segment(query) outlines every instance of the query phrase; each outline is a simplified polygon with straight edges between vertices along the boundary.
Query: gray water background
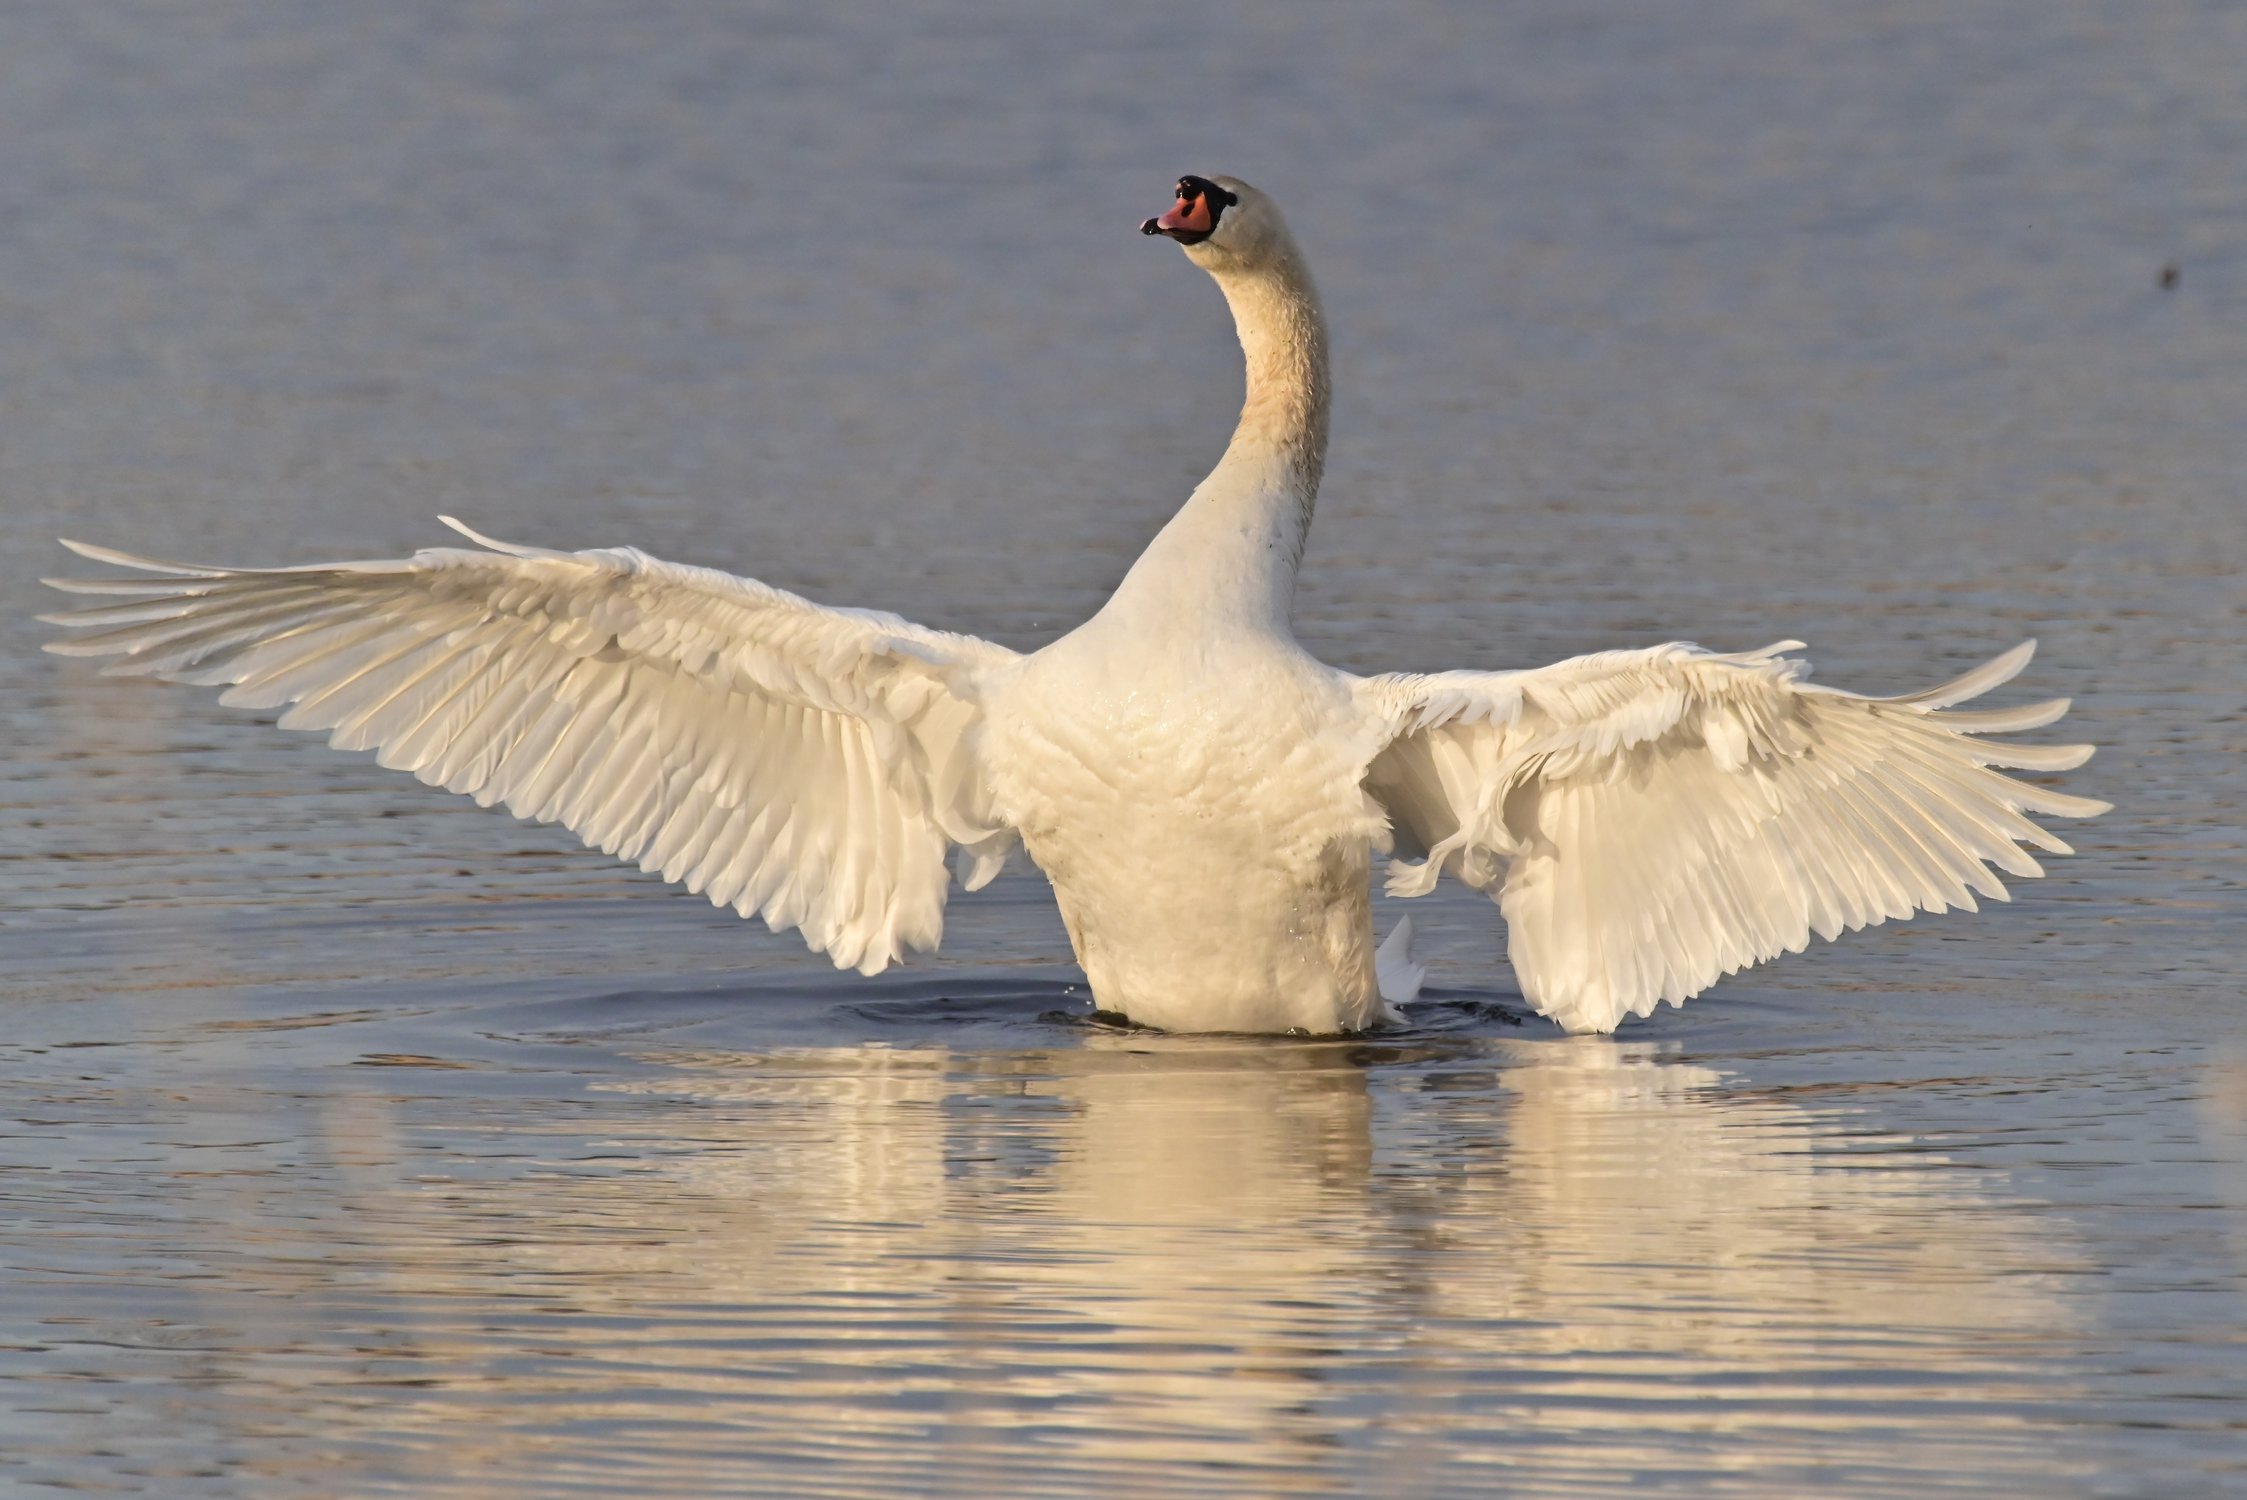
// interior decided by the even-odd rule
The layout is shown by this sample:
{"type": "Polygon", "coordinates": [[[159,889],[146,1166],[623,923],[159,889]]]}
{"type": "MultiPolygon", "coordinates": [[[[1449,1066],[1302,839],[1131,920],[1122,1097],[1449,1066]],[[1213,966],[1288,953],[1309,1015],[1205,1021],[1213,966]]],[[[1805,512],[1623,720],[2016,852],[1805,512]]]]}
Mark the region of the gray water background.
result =
{"type": "Polygon", "coordinates": [[[2241,1021],[2247,458],[2247,7],[2210,3],[951,5],[26,2],[0,15],[0,1488],[168,1495],[1266,1494],[2187,1495],[2247,1493],[2247,1053],[2241,1021]],[[1087,614],[1223,444],[1240,378],[1219,296],[1173,249],[1132,232],[1181,170],[1245,174],[1285,204],[1328,298],[1341,396],[1298,623],[1313,649],[1353,670],[1515,665],[1681,636],[1732,649],[1803,635],[1827,682],[1900,692],[2039,635],[2027,693],[2069,693],[2101,755],[2068,784],[2119,804],[2013,906],[1875,931],[1741,977],[1605,1042],[1521,1018],[1491,908],[1455,891],[1416,905],[1439,1002],[1414,1032],[1364,1043],[1168,1039],[1091,1029],[1049,898],[1027,877],[956,902],[942,957],[867,981],[590,853],[177,690],[38,655],[56,534],[223,562],[301,562],[442,543],[436,512],[549,546],[623,542],[1031,648],[1087,614]]]}

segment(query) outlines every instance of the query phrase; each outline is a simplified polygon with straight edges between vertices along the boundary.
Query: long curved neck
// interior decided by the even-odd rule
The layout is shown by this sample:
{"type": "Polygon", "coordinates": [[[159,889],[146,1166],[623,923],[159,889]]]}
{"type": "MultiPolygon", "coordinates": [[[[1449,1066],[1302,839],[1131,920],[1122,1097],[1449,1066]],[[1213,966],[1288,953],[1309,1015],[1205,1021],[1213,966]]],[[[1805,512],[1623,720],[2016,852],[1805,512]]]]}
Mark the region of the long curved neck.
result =
{"type": "Polygon", "coordinates": [[[1200,491],[1234,470],[1244,479],[1267,480],[1285,491],[1297,511],[1292,551],[1299,560],[1323,471],[1328,434],[1330,393],[1326,334],[1321,309],[1306,270],[1290,246],[1289,253],[1261,270],[1218,277],[1233,313],[1246,364],[1246,395],[1242,413],[1224,457],[1200,491]]]}
{"type": "Polygon", "coordinates": [[[1231,307],[1246,363],[1246,398],[1229,446],[1218,464],[1140,557],[1110,603],[1190,626],[1217,618],[1287,631],[1296,578],[1324,466],[1330,399],[1325,326],[1315,290],[1295,246],[1285,242],[1253,266],[1212,271],[1231,307]]]}

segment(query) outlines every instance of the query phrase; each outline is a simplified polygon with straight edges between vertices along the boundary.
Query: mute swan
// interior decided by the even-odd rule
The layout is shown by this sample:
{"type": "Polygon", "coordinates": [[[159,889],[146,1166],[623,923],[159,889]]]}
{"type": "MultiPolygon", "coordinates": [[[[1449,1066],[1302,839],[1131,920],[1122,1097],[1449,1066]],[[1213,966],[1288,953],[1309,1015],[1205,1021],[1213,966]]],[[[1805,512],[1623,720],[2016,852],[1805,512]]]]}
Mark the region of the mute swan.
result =
{"type": "Polygon", "coordinates": [[[871,610],[823,607],[764,584],[619,548],[566,552],[496,542],[446,518],[479,548],[428,548],[408,559],[257,569],[180,565],[69,541],[74,552],[141,576],[49,581],[69,592],[122,598],[45,618],[86,632],[49,650],[120,658],[107,671],[227,687],[222,703],[285,710],[279,721],[531,820],[560,822],[591,843],[870,974],[940,939],[952,851],[965,888],[983,887],[1018,845],[1048,877],[1096,1002],[1145,1025],[1173,1030],[1334,1033],[1379,1025],[1418,987],[1406,925],[1376,951],[1368,895],[1372,853],[1390,853],[1388,891],[1418,896],[1446,872],[1494,896],[1525,998],[1571,1032],[1605,1032],[1809,939],[2007,894],[1994,872],[2042,874],[2020,845],[2069,852],[2023,813],[2091,817],[2108,805],[2007,778],[1992,766],[2049,773],[2081,765],[2090,746],[2022,746],[1979,738],[2052,724],[2067,703],[1954,712],[2024,668],[2032,642],[1931,691],[1882,700],[1809,684],[1796,641],[1731,655],[1679,643],[1590,655],[1536,670],[1352,676],[1315,661],[1292,638],[1291,601],[1326,450],[1329,395],[1324,320],[1301,254],[1271,200],[1236,178],[1183,178],[1173,207],[1141,229],[1177,241],[1227,296],[1246,358],[1246,399],[1229,448],[1089,622],[1030,656],[871,610]]]}

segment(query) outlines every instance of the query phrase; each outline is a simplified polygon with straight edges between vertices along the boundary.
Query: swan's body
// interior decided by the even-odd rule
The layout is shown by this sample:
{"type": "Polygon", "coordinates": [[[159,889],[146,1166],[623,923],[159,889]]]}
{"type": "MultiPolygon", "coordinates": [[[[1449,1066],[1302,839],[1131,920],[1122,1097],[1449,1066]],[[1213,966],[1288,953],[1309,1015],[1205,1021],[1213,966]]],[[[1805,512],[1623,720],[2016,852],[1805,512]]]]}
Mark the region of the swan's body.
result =
{"type": "Polygon", "coordinates": [[[2041,874],[2019,844],[2067,850],[2023,812],[2094,815],[2105,805],[2012,780],[1990,766],[2055,771],[2082,763],[2090,748],[2002,745],[1974,737],[2052,723],[2064,702],[1993,712],[1945,712],[2019,672],[2027,646],[1929,694],[1882,701],[1810,686],[1782,646],[1727,657],[1680,644],[1589,656],[1535,671],[1354,677],[1310,658],[1288,626],[1294,584],[1323,464],[1328,402],[1324,326],[1300,255],[1271,203],[1237,180],[1185,178],[1177,208],[1144,227],[1177,238],[1227,293],[1248,363],[1248,398],[1228,452],[1091,621],[1032,656],[869,611],[824,608],[755,582],[618,550],[569,553],[508,546],[425,550],[411,559],[270,570],[191,567],[69,544],[154,577],[55,582],[124,601],[53,617],[92,632],[51,649],[124,657],[108,670],[229,686],[224,701],[265,708],[432,782],[577,833],[868,973],[940,940],[950,850],[969,890],[990,880],[1017,842],[1049,877],[1098,1004],[1163,1029],[1337,1032],[1381,1023],[1418,983],[1403,940],[1375,949],[1368,891],[1372,854],[1392,851],[1391,893],[1421,894],[1445,871],[1495,895],[1526,998],[1573,1031],[1604,1031],[1810,938],[2006,893],[1990,869],[2041,874]]]}
{"type": "Polygon", "coordinates": [[[1246,632],[1218,643],[1193,643],[1169,633],[1138,639],[1107,618],[1025,662],[994,695],[984,740],[997,810],[1019,831],[1029,855],[1051,879],[1076,952],[1101,1005],[1162,1029],[1264,1031],[1362,1029],[1383,1017],[1373,963],[1368,861],[1383,820],[1360,786],[1371,743],[1343,678],[1283,640],[1246,632]]]}

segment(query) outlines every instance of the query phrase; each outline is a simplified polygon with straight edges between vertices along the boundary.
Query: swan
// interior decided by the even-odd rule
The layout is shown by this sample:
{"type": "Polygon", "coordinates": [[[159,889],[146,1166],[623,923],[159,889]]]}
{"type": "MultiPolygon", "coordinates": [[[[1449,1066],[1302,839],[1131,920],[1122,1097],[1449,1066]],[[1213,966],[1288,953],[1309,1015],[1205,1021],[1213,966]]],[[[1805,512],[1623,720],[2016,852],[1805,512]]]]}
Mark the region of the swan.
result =
{"type": "Polygon", "coordinates": [[[1569,1031],[1602,1033],[1820,936],[2008,896],[1999,875],[2041,875],[2026,848],[2072,852],[2028,814],[2093,817],[2109,805],[2002,774],[2072,770],[2093,750],[1989,740],[2056,722],[2068,703],[1960,709],[2027,666],[2031,641],[1944,685],[1904,697],[1866,697],[1811,683],[1796,640],[1729,655],[1682,643],[1601,652],[1534,669],[1352,675],[1316,661],[1291,634],[1291,605],[1327,444],[1329,381],[1324,317],[1302,254],[1272,200],[1238,178],[1187,176],[1143,233],[1172,239],[1224,292],[1246,360],[1246,398],[1227,450],[1088,622],[1030,655],[870,609],[825,607],[759,582],[619,548],[564,551],[500,542],[444,517],[468,542],[397,559],[258,569],[179,564],[67,540],[72,552],[133,574],[47,581],[100,602],[42,618],[79,631],[47,649],[116,659],[107,672],[226,687],[220,702],[260,710],[448,790],[549,823],[869,975],[940,940],[950,881],[978,890],[1019,850],[1047,876],[1096,1004],[1146,1027],[1180,1031],[1340,1034],[1394,1022],[1420,984],[1407,921],[1377,947],[1369,902],[1373,855],[1387,855],[1387,891],[1416,897],[1446,873],[1493,897],[1505,920],[1509,957],[1528,1003],[1569,1031]]]}

